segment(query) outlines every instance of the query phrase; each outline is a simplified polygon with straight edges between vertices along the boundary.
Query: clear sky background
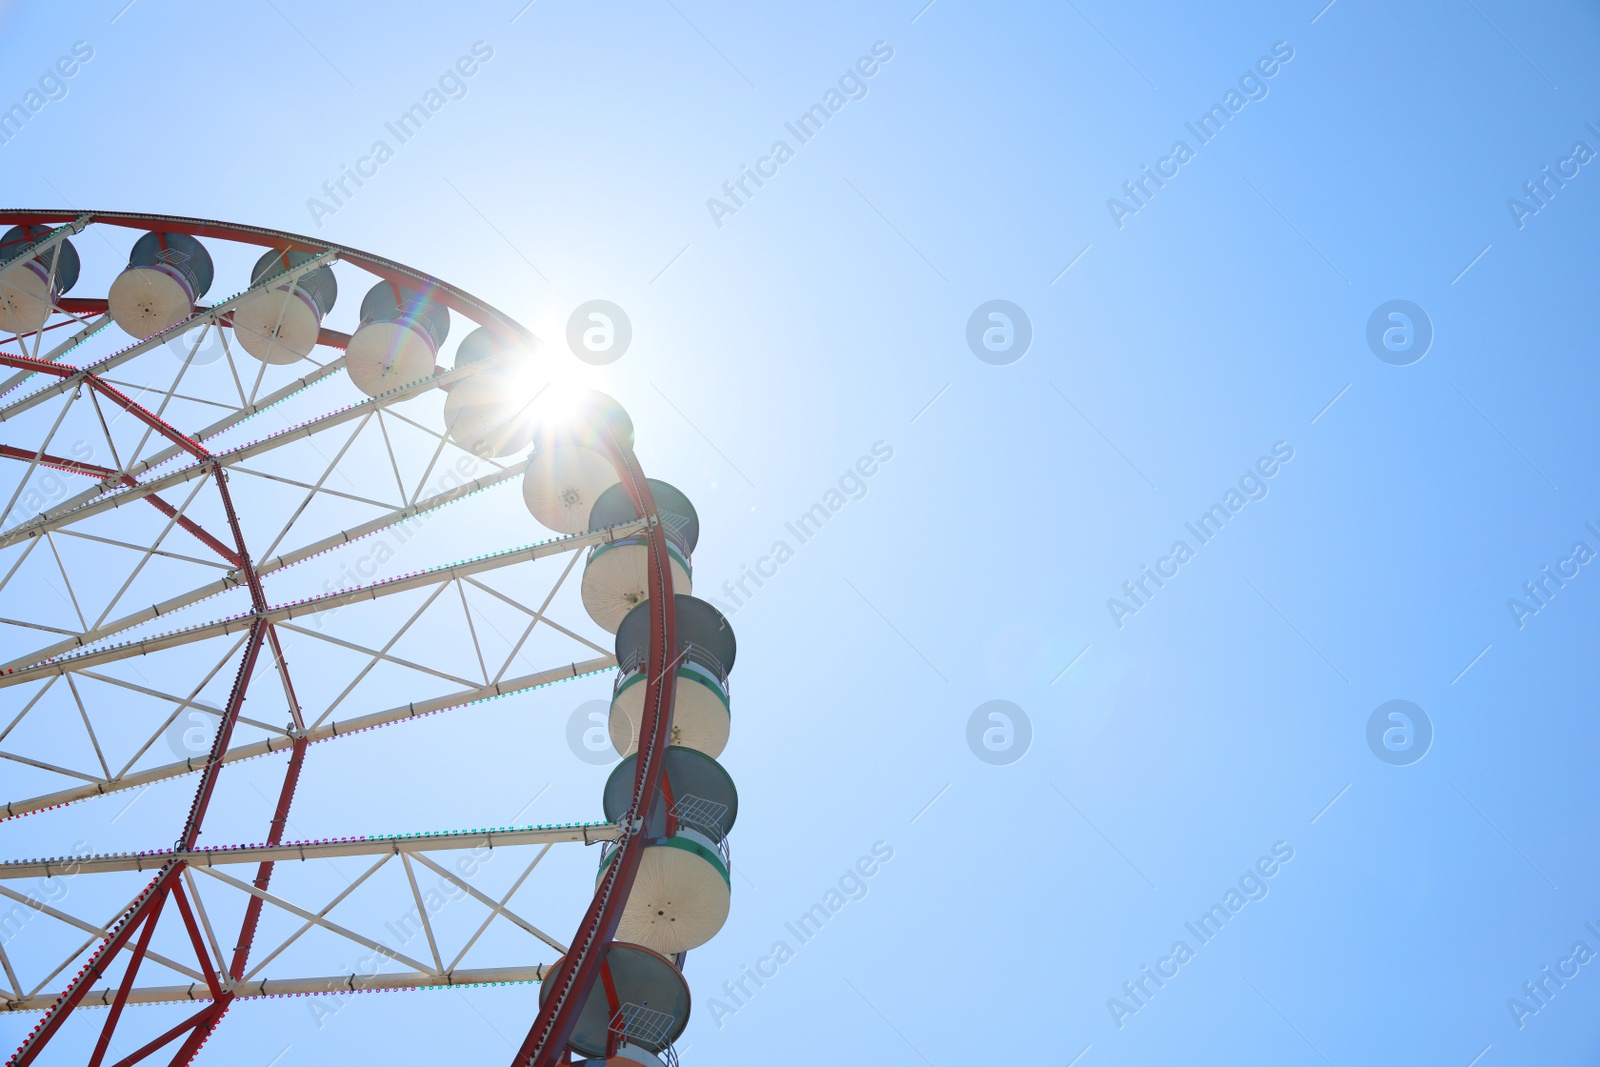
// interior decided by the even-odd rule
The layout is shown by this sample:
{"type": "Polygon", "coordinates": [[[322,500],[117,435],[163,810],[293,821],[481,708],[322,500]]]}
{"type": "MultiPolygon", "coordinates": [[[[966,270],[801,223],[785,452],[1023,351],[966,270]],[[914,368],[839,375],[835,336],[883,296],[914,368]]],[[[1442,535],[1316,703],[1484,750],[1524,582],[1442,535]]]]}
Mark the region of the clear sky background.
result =
{"type": "MultiPolygon", "coordinates": [[[[643,466],[689,493],[702,518],[696,589],[714,595],[786,540],[795,552],[732,616],[740,641],[728,767],[741,791],[732,918],[686,967],[697,1005],[681,1047],[687,1064],[859,1062],[940,1067],[1006,1058],[1061,1064],[1581,1064],[1600,1054],[1600,956],[1520,1024],[1507,1000],[1600,936],[1595,699],[1600,563],[1585,564],[1539,612],[1517,619],[1507,601],[1583,543],[1600,553],[1595,397],[1600,164],[1577,162],[1575,143],[1600,154],[1596,5],[1494,1],[982,4],[958,0],[770,5],[664,0],[329,4],[276,0],[216,6],[106,3],[0,4],[0,105],[10,106],[77,40],[94,56],[0,153],[6,205],[173,212],[319,235],[430,271],[481,296],[542,335],[551,363],[617,396],[634,418],[643,466]],[[894,859],[742,1007],[721,993],[879,841],[894,859]],[[585,368],[561,339],[568,314],[597,297],[626,309],[634,342],[609,368],[585,368]],[[1396,367],[1368,346],[1368,318],[1393,299],[1420,307],[1434,335],[1421,359],[1396,367]],[[1020,360],[997,366],[968,347],[968,317],[991,299],[1021,307],[1033,336],[1020,360]],[[1420,707],[1434,736],[1419,761],[1386,763],[1368,743],[1368,719],[1391,699],[1420,707]],[[406,145],[384,130],[480,40],[493,56],[406,145]],[[893,454],[805,545],[785,530],[880,441],[893,454]],[[1276,848],[1291,855],[1209,944],[1185,930],[1276,848]],[[876,47],[890,57],[806,144],[785,129],[876,47]],[[968,721],[993,699],[1022,709],[1010,763],[980,760],[968,721]],[[1274,472],[1208,544],[1185,529],[1278,448],[1274,472]],[[730,215],[707,205],[781,139],[794,153],[730,215]],[[1181,541],[1194,552],[1133,614],[1107,606],[1181,541]],[[382,138],[396,151],[335,209],[323,188],[382,138]],[[1142,1007],[1123,988],[1182,941],[1194,952],[1142,1007]],[[1523,185],[1566,161],[1577,172],[1534,214],[1523,185]],[[1185,128],[1233,92],[1243,105],[1208,144],[1185,128]],[[1146,168],[1178,168],[1141,206],[1122,190],[1146,168]]],[[[527,820],[597,819],[606,767],[581,763],[563,742],[570,710],[609,691],[598,677],[529,697],[515,747],[495,733],[504,709],[384,730],[314,773],[295,811],[319,833],[498,826],[538,794],[527,820]]],[[[299,999],[238,1004],[201,1060],[254,1067],[362,1060],[504,1062],[533,1015],[534,987],[475,992],[366,995],[324,1020],[299,999]]],[[[114,812],[82,807],[0,827],[8,857],[64,850],[114,812]]],[[[168,843],[187,785],[143,832],[142,848],[168,843]]],[[[7,1016],[0,1033],[13,1047],[35,1018],[7,1016]]],[[[578,908],[591,870],[584,855],[569,879],[578,908]]]]}

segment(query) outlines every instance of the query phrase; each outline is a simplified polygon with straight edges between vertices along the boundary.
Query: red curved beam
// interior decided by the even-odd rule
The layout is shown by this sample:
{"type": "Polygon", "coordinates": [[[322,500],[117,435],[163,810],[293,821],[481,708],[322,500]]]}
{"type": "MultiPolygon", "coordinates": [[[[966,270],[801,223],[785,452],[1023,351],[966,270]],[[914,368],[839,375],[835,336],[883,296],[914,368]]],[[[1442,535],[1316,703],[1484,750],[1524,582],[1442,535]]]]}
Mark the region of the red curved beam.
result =
{"type": "MultiPolygon", "coordinates": [[[[108,312],[108,302],[107,298],[71,297],[62,296],[56,300],[55,304],[61,311],[80,316],[100,315],[108,312]]],[[[349,334],[323,327],[319,329],[316,344],[343,351],[348,345],[350,338],[349,334]]],[[[225,325],[232,326],[232,312],[220,316],[225,325]]],[[[205,311],[204,307],[197,307],[195,311],[205,311]]]]}
{"type": "Polygon", "coordinates": [[[180,233],[196,237],[210,237],[262,246],[317,253],[333,249],[343,259],[387,281],[420,290],[478,324],[496,326],[529,343],[537,340],[529,331],[501,311],[466,292],[435,277],[383,257],[332,242],[322,241],[290,232],[189,217],[126,212],[0,209],[0,225],[60,224],[72,222],[87,215],[90,223],[180,233]]]}
{"type": "MultiPolygon", "coordinates": [[[[675,599],[664,525],[655,520],[649,527],[646,539],[649,551],[648,589],[651,617],[646,689],[633,795],[616,859],[607,869],[556,976],[557,987],[544,1002],[513,1062],[514,1067],[553,1067],[565,1057],[567,1041],[604,962],[605,951],[614,936],[643,855],[642,835],[637,829],[664,777],[664,760],[673,712],[676,668],[675,599]]],[[[629,445],[607,423],[603,442],[640,519],[658,515],[649,486],[629,445]]]]}
{"type": "MultiPolygon", "coordinates": [[[[514,1062],[519,1065],[552,1067],[566,1057],[566,1045],[579,1013],[600,972],[642,860],[641,834],[625,827],[617,858],[608,866],[564,960],[557,988],[542,1006],[514,1062]]],[[[430,275],[359,250],[282,231],[186,217],[136,213],[0,210],[0,225],[59,224],[89,215],[92,223],[162,230],[309,252],[336,251],[341,258],[385,280],[419,289],[477,324],[499,328],[529,343],[536,340],[530,332],[495,308],[430,275]]],[[[664,760],[673,713],[676,667],[675,598],[664,527],[657,520],[646,534],[650,563],[648,586],[652,610],[644,713],[630,816],[642,816],[664,779],[664,760]]],[[[180,860],[164,868],[9,1062],[7,1067],[23,1067],[33,1061],[136,928],[150,929],[185,866],[180,860]]],[[[181,839],[189,845],[197,838],[220,766],[215,757],[231,731],[264,639],[276,640],[265,622],[252,627],[245,655],[181,839]]],[[[608,422],[603,428],[603,444],[640,518],[657,516],[653,495],[631,447],[608,422]]],[[[227,994],[122,1062],[134,1062],[189,1030],[172,1063],[189,1064],[232,1003],[227,994]]],[[[257,610],[264,602],[258,574],[251,565],[223,475],[216,470],[218,487],[257,610]]],[[[281,835],[303,763],[304,741],[295,745],[268,836],[275,842],[281,835]]],[[[254,936],[260,900],[252,898],[229,971],[236,981],[243,970],[254,936]]],[[[107,301],[99,298],[69,298],[57,304],[76,314],[103,314],[107,301]]],[[[349,336],[324,329],[317,343],[343,349],[349,336]]],[[[256,884],[264,889],[273,865],[268,861],[259,868],[256,884]]],[[[182,438],[176,430],[155,419],[164,436],[182,438]]],[[[130,984],[139,960],[137,952],[123,984],[130,984]]],[[[114,1017],[102,1033],[108,1038],[114,1017]]]]}

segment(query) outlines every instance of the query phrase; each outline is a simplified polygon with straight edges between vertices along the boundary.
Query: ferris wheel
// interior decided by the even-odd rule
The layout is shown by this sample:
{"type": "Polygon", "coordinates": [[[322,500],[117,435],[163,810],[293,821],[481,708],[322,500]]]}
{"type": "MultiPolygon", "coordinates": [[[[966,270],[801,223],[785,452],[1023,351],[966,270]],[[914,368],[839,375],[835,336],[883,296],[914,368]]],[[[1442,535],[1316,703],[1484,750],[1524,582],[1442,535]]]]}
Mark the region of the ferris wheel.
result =
{"type": "Polygon", "coordinates": [[[690,595],[699,518],[684,493],[642,473],[628,415],[607,396],[549,385],[548,358],[528,330],[463,290],[388,259],[299,235],[230,223],[149,214],[0,210],[0,391],[0,824],[65,818],[89,805],[129,806],[147,790],[175,797],[172,843],[80,842],[62,856],[0,860],[0,1017],[38,1017],[7,1067],[62,1061],[63,1048],[87,1049],[87,1064],[190,1063],[236,1003],[264,997],[540,983],[515,1063],[671,1064],[691,1006],[684,959],[724,925],[730,900],[728,839],[738,794],[718,760],[728,739],[733,631],[713,606],[690,595]],[[300,838],[294,801],[306,767],[373,739],[372,731],[444,713],[462,737],[489,703],[602,672],[616,672],[607,727],[620,761],[600,795],[568,799],[595,821],[457,829],[374,826],[364,835],[300,838]],[[487,849],[521,873],[505,892],[475,885],[474,869],[487,849]],[[370,900],[386,887],[415,903],[402,922],[373,930],[370,900]],[[533,909],[563,899],[580,916],[568,943],[533,909]],[[545,856],[593,845],[594,876],[545,856]],[[143,1005],[168,1005],[160,1026],[138,1021],[143,1005]],[[239,798],[247,774],[261,804],[239,798]]]}

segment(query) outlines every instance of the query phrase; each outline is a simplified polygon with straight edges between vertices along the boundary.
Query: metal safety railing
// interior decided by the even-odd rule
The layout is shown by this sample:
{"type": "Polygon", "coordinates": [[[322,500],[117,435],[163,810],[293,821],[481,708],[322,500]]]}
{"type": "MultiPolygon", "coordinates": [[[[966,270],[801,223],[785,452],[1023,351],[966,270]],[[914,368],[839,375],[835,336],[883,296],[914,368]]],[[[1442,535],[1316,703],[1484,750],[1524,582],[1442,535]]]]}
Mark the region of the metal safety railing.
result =
{"type": "MultiPolygon", "coordinates": [[[[710,843],[725,867],[731,868],[731,845],[721,823],[728,810],[727,805],[690,795],[684,795],[677,800],[668,815],[678,828],[690,830],[710,843]]],[[[603,868],[623,842],[619,839],[602,842],[599,866],[603,868]]]]}
{"type": "Polygon", "coordinates": [[[652,1052],[667,1063],[677,1064],[675,1052],[671,1054],[670,1035],[677,1017],[631,1002],[621,1005],[609,1023],[609,1031],[618,1037],[619,1044],[635,1043],[652,1052]]]}
{"type": "MultiPolygon", "coordinates": [[[[711,672],[725,692],[728,688],[729,670],[713,652],[703,646],[693,642],[686,642],[681,649],[676,663],[691,662],[711,672]]],[[[623,682],[632,674],[643,669],[648,649],[634,649],[619,661],[617,677],[614,689],[620,689],[623,682]]]]}
{"type": "Polygon", "coordinates": [[[713,843],[725,866],[731,862],[729,842],[721,823],[728,811],[728,805],[686,794],[677,800],[669,815],[681,826],[695,831],[713,843]]]}
{"type": "MultiPolygon", "coordinates": [[[[683,532],[689,521],[686,517],[668,513],[661,513],[660,518],[665,538],[681,553],[686,561],[691,557],[692,551],[683,532]]],[[[642,531],[638,534],[592,545],[587,551],[586,564],[598,554],[617,545],[645,544],[648,536],[642,531]]]]}

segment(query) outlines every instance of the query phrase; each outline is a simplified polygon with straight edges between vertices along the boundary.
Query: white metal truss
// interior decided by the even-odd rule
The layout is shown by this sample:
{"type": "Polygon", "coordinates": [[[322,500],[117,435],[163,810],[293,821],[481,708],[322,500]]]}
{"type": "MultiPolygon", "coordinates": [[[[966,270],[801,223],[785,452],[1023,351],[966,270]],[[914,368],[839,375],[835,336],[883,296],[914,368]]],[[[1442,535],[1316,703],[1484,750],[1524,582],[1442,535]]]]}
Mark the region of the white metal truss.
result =
{"type": "MultiPolygon", "coordinates": [[[[146,339],[129,341],[91,300],[56,308],[41,331],[0,341],[0,505],[0,824],[118,793],[125,813],[146,789],[186,776],[202,784],[245,760],[274,756],[282,769],[319,758],[319,744],[614,669],[612,641],[580,611],[574,575],[587,548],[640,534],[644,521],[544,539],[516,496],[528,460],[474,456],[451,439],[438,414],[438,394],[483,369],[469,363],[366,397],[349,383],[337,329],[300,364],[258,364],[233,341],[230,314],[252,292],[290,285],[342,256],[327,248],[146,339]],[[234,678],[248,680],[250,703],[229,705],[234,678]]],[[[565,946],[549,932],[572,922],[592,891],[587,877],[556,886],[573,867],[553,849],[616,841],[617,826],[593,822],[291,841],[278,821],[266,843],[97,852],[0,862],[0,1012],[45,1012],[158,884],[167,904],[111,951],[114,968],[143,957],[126,1005],[540,981],[565,946]],[[248,958],[235,955],[244,915],[260,917],[248,958]],[[491,876],[477,877],[462,861],[484,853],[496,858],[491,876]]],[[[117,1008],[120,971],[97,976],[77,1006],[117,1008]]],[[[53,246],[97,224],[84,215],[45,239],[53,246]]],[[[574,798],[575,815],[592,813],[597,798],[574,798]]]]}

